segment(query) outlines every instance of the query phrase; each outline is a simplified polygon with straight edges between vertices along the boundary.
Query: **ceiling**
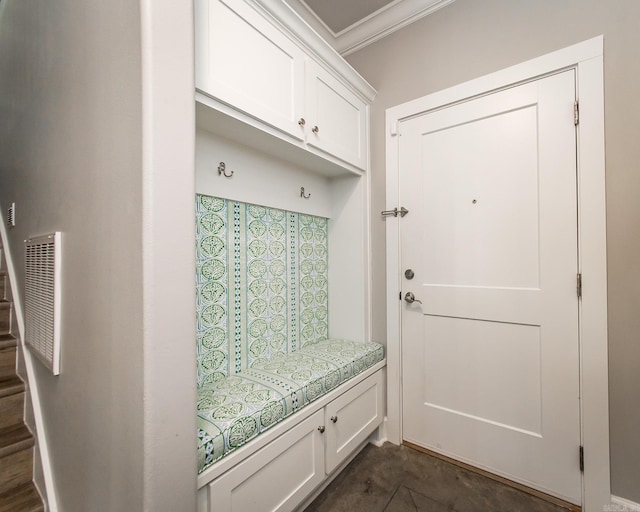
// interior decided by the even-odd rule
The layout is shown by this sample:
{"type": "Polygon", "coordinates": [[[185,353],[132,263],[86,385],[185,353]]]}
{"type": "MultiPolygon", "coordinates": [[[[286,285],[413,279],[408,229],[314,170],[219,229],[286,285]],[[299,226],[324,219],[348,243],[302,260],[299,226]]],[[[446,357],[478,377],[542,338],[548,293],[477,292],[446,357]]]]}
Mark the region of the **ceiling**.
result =
{"type": "Polygon", "coordinates": [[[284,0],[341,54],[346,55],[374,42],[454,1],[455,0],[284,0]]]}

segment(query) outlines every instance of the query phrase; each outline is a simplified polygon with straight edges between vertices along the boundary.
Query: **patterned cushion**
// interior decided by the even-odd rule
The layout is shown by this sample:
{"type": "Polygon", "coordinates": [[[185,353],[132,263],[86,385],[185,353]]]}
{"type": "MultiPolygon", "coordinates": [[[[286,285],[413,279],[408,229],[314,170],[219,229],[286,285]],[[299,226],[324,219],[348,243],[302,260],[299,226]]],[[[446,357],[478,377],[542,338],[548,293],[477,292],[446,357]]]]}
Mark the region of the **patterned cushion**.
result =
{"type": "Polygon", "coordinates": [[[198,455],[199,473],[215,462],[277,423],[383,359],[384,350],[381,344],[338,340],[323,340],[306,346],[291,354],[280,354],[269,361],[257,364],[239,374],[230,376],[201,386],[198,391],[198,455]]]}

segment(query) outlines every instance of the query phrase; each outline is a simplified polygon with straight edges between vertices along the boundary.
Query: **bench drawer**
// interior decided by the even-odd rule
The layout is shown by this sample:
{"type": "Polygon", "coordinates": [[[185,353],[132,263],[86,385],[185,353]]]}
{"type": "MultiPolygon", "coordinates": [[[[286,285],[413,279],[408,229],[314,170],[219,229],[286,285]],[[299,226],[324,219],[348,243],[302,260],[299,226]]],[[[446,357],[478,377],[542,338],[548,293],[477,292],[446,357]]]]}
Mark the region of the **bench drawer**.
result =
{"type": "Polygon", "coordinates": [[[208,512],[257,511],[282,512],[291,511],[325,479],[323,434],[317,429],[324,424],[324,412],[320,410],[208,485],[208,512]]]}

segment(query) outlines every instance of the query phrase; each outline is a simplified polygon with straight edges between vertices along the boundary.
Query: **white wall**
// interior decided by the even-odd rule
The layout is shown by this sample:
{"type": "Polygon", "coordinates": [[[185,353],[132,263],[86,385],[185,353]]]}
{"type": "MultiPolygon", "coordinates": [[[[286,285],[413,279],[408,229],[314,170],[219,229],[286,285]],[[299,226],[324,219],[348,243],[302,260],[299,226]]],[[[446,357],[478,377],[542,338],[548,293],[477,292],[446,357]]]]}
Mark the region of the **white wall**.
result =
{"type": "Polygon", "coordinates": [[[60,511],[188,510],[195,509],[195,372],[193,276],[193,102],[191,5],[165,1],[140,3],[123,0],[3,0],[0,6],[0,206],[16,202],[17,226],[9,231],[9,248],[17,270],[17,290],[23,290],[23,238],[59,230],[63,233],[62,375],[55,377],[36,362],[35,382],[40,398],[60,511]],[[167,50],[174,35],[179,42],[167,50]]]}
{"type": "Polygon", "coordinates": [[[637,54],[640,47],[640,3],[636,0],[567,0],[560,2],[553,0],[457,0],[452,4],[366,48],[346,58],[379,91],[372,110],[372,232],[373,254],[373,338],[383,339],[386,331],[385,300],[385,246],[384,221],[377,215],[385,206],[385,148],[384,113],[387,108],[602,34],[605,39],[605,100],[607,177],[608,255],[611,457],[612,493],[640,503],[640,435],[640,409],[637,405],[640,394],[640,346],[637,342],[640,329],[640,260],[637,255],[640,248],[640,232],[636,227],[640,218],[640,174],[637,170],[640,159],[640,103],[636,98],[640,85],[640,60],[637,54]]]}

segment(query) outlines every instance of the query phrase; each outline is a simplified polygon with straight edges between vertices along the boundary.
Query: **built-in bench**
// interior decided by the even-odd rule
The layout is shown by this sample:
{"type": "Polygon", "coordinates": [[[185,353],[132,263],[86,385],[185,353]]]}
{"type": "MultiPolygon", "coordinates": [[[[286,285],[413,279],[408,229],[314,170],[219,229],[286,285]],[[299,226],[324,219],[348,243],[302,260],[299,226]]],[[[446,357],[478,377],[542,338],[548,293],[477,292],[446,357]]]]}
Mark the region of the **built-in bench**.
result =
{"type": "Polygon", "coordinates": [[[383,420],[384,350],[380,343],[329,338],[329,227],[327,218],[202,195],[196,195],[196,246],[198,389],[197,431],[198,441],[198,510],[213,512],[255,510],[259,506],[269,510],[291,510],[323,485],[369,438],[383,420]],[[268,499],[260,495],[267,485],[271,491],[268,499]]]}
{"type": "Polygon", "coordinates": [[[243,445],[280,421],[300,410],[305,406],[384,359],[384,350],[380,344],[330,339],[307,345],[293,354],[288,354],[257,365],[241,373],[200,387],[198,394],[198,455],[199,471],[202,471],[229,453],[243,445]]]}

